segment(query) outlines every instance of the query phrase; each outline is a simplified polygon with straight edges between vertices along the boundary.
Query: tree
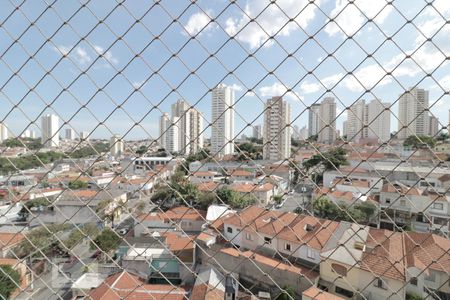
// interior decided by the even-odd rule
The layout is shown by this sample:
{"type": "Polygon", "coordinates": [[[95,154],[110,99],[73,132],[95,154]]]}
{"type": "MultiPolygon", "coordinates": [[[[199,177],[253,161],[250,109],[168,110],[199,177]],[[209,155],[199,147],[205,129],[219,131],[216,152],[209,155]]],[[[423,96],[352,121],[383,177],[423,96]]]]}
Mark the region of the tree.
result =
{"type": "Polygon", "coordinates": [[[331,219],[336,218],[339,214],[337,207],[330,199],[324,196],[322,196],[314,201],[313,206],[314,211],[316,215],[320,218],[331,219]]]}
{"type": "Polygon", "coordinates": [[[283,198],[283,195],[274,195],[272,198],[273,201],[278,204],[282,202],[283,198]]]}
{"type": "Polygon", "coordinates": [[[20,275],[18,271],[14,270],[12,266],[8,265],[0,265],[0,297],[3,299],[10,299],[10,297],[14,290],[16,290],[20,285],[20,275]]]}
{"type": "Polygon", "coordinates": [[[79,180],[69,181],[68,187],[73,190],[82,189],[88,188],[86,187],[88,186],[87,182],[86,182],[79,180]]]}
{"type": "Polygon", "coordinates": [[[97,249],[97,247],[104,253],[106,253],[117,248],[120,244],[121,240],[121,237],[116,234],[115,232],[108,228],[105,228],[91,243],[91,249],[97,249]]]}
{"type": "Polygon", "coordinates": [[[443,132],[441,132],[436,138],[437,141],[444,141],[448,139],[449,139],[449,133],[443,132]]]}
{"type": "Polygon", "coordinates": [[[75,246],[81,242],[88,236],[92,239],[96,237],[100,230],[99,229],[96,224],[90,223],[88,223],[83,226],[79,226],[79,228],[75,228],[70,234],[68,238],[64,241],[64,245],[68,248],[71,249],[75,246]]]}
{"type": "Polygon", "coordinates": [[[361,211],[364,216],[365,222],[370,222],[370,219],[374,216],[377,211],[377,207],[373,203],[366,201],[361,203],[360,203],[355,206],[355,209],[361,211]]]}
{"type": "Polygon", "coordinates": [[[434,148],[436,144],[436,140],[433,137],[421,135],[417,136],[415,135],[411,135],[404,141],[403,146],[406,147],[414,149],[419,149],[434,148]]]}
{"type": "Polygon", "coordinates": [[[342,148],[334,148],[328,151],[313,155],[311,158],[303,162],[303,167],[308,171],[315,167],[316,167],[322,171],[318,174],[323,174],[324,171],[329,170],[334,170],[340,168],[340,166],[348,164],[346,157],[347,151],[342,148]]]}
{"type": "Polygon", "coordinates": [[[205,210],[218,199],[214,192],[205,192],[200,194],[197,200],[197,205],[198,205],[200,209],[205,210]]]}
{"type": "Polygon", "coordinates": [[[406,300],[424,300],[424,298],[418,294],[413,292],[414,293],[406,293],[406,300]]]}
{"type": "Polygon", "coordinates": [[[20,243],[15,250],[15,252],[19,257],[23,257],[29,255],[34,256],[36,255],[41,256],[41,253],[48,255],[52,255],[56,253],[63,254],[64,250],[64,246],[60,244],[59,240],[56,238],[59,234],[67,230],[71,226],[68,224],[53,224],[43,227],[39,227],[33,230],[26,234],[27,238],[20,243]]]}

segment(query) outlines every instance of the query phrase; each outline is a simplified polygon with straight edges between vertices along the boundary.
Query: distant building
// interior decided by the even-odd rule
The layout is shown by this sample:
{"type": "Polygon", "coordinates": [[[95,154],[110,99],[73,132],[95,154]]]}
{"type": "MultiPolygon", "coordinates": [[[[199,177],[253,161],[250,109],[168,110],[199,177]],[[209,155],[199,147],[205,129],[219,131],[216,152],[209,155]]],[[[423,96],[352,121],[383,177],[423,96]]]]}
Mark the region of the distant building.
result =
{"type": "Polygon", "coordinates": [[[80,132],[80,139],[83,140],[89,140],[89,132],[85,131],[81,131],[83,132],[80,132]]]}
{"type": "Polygon", "coordinates": [[[59,145],[59,117],[56,115],[49,114],[41,117],[41,122],[42,140],[42,144],[46,147],[58,147],[59,145]]]}
{"type": "Polygon", "coordinates": [[[329,144],[333,143],[336,139],[336,103],[334,98],[330,97],[326,97],[321,103],[320,106],[319,123],[318,142],[329,144]]]}
{"type": "Polygon", "coordinates": [[[159,131],[159,143],[161,147],[162,148],[166,149],[168,147],[167,146],[166,142],[168,133],[167,131],[170,124],[170,117],[168,113],[166,112],[164,112],[160,118],[159,131]]]}
{"type": "Polygon", "coordinates": [[[347,112],[346,133],[348,141],[353,141],[358,142],[364,138],[364,126],[365,120],[364,122],[365,110],[365,100],[359,100],[352,104],[347,112]]]}
{"type": "Polygon", "coordinates": [[[178,135],[178,139],[179,151],[184,154],[189,153],[193,154],[197,152],[203,148],[203,119],[199,111],[194,108],[184,100],[181,99],[172,105],[172,118],[178,118],[177,125],[179,134],[178,135]]]}
{"type": "Polygon", "coordinates": [[[112,156],[117,157],[123,155],[124,149],[124,144],[122,139],[119,135],[115,135],[111,137],[110,142],[110,152],[112,156]]]}
{"type": "Polygon", "coordinates": [[[301,128],[299,132],[299,138],[300,140],[304,140],[308,139],[308,128],[305,126],[301,128]]]}
{"type": "Polygon", "coordinates": [[[291,153],[291,130],[290,126],[291,118],[291,109],[289,104],[280,97],[274,97],[266,101],[264,115],[263,144],[263,158],[269,160],[280,160],[289,158],[291,153]]]}
{"type": "Polygon", "coordinates": [[[320,105],[319,103],[315,103],[310,106],[309,111],[308,130],[308,137],[318,135],[319,129],[319,125],[320,105]]]}
{"type": "Polygon", "coordinates": [[[167,131],[165,135],[166,140],[165,142],[166,150],[170,152],[171,153],[179,152],[180,151],[179,138],[179,130],[180,132],[179,123],[179,118],[177,117],[173,117],[168,123],[167,131]]]}
{"type": "Polygon", "coordinates": [[[399,100],[399,110],[398,115],[399,119],[398,124],[398,130],[397,137],[400,139],[405,139],[409,136],[414,135],[428,135],[429,131],[429,120],[430,122],[429,113],[429,91],[417,88],[414,88],[400,95],[399,100]]]}
{"type": "Polygon", "coordinates": [[[66,128],[65,131],[65,139],[70,140],[75,140],[75,136],[76,136],[75,132],[76,131],[71,128],[66,128]]]}
{"type": "Polygon", "coordinates": [[[429,128],[428,135],[433,137],[437,135],[439,131],[439,119],[436,117],[432,115],[430,115],[429,120],[429,128]]]}
{"type": "Polygon", "coordinates": [[[256,139],[262,139],[263,132],[262,130],[262,126],[260,125],[254,125],[253,128],[252,137],[256,139]]]}
{"type": "Polygon", "coordinates": [[[0,123],[0,142],[2,142],[8,139],[8,129],[6,124],[4,123],[0,123]]]}
{"type": "Polygon", "coordinates": [[[219,157],[232,154],[235,152],[234,145],[234,107],[235,97],[234,90],[230,87],[220,83],[212,92],[211,132],[211,154],[219,157]]]}

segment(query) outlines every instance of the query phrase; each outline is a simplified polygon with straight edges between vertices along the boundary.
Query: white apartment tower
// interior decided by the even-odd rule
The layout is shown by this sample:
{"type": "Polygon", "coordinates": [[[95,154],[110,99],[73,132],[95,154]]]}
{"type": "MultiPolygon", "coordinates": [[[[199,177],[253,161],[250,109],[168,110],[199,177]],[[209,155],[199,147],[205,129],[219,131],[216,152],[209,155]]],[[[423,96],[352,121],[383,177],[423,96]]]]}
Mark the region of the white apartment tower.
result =
{"type": "Polygon", "coordinates": [[[169,131],[167,131],[170,124],[170,118],[168,113],[166,112],[164,112],[160,118],[159,131],[159,143],[161,148],[167,149],[167,145],[166,143],[168,132],[169,131]]]}
{"type": "Polygon", "coordinates": [[[0,142],[2,142],[8,139],[8,132],[7,125],[4,123],[0,123],[0,142]]]}
{"type": "Polygon", "coordinates": [[[345,123],[344,131],[348,141],[360,142],[363,139],[377,140],[380,142],[387,142],[390,138],[390,118],[389,103],[382,103],[377,98],[366,104],[365,100],[360,100],[354,103],[350,108],[347,114],[347,120],[345,123]]]}
{"type": "Polygon", "coordinates": [[[65,131],[65,139],[70,140],[75,140],[75,130],[74,130],[71,128],[66,128],[65,131]]]}
{"type": "Polygon", "coordinates": [[[173,117],[172,120],[169,120],[167,128],[167,131],[165,135],[165,144],[166,148],[165,149],[171,153],[179,153],[181,149],[179,143],[180,139],[179,138],[179,130],[180,132],[179,123],[179,118],[177,117],[173,117]]]}
{"type": "Polygon", "coordinates": [[[276,160],[289,159],[291,152],[291,130],[290,126],[291,120],[291,109],[289,104],[280,97],[274,97],[266,101],[264,113],[263,145],[263,158],[269,160],[276,160]]]}
{"type": "Polygon", "coordinates": [[[114,157],[118,157],[122,155],[123,155],[124,149],[124,144],[122,138],[118,135],[113,135],[110,139],[110,145],[109,143],[110,149],[110,154],[114,157]]]}
{"type": "Polygon", "coordinates": [[[318,142],[323,143],[329,144],[333,143],[336,139],[336,103],[334,98],[330,97],[326,97],[320,104],[319,123],[318,138],[318,142]]]}
{"type": "Polygon", "coordinates": [[[439,119],[436,117],[432,115],[430,115],[429,120],[429,126],[428,135],[434,137],[438,134],[439,130],[439,119]]]}
{"type": "Polygon", "coordinates": [[[211,151],[212,155],[220,157],[233,154],[234,152],[234,105],[235,99],[234,90],[230,87],[224,84],[220,84],[212,90],[212,102],[211,125],[211,151]]]}
{"type": "Polygon", "coordinates": [[[260,125],[254,125],[253,128],[252,137],[256,139],[262,139],[262,126],[260,125]]]}
{"type": "Polygon", "coordinates": [[[81,131],[83,132],[80,132],[80,139],[83,140],[89,140],[89,132],[85,131],[81,131]]]}
{"type": "Polygon", "coordinates": [[[308,130],[308,137],[318,135],[320,122],[319,124],[320,105],[319,103],[315,103],[310,106],[309,111],[308,130]]]}
{"type": "Polygon", "coordinates": [[[414,88],[400,95],[399,100],[399,114],[398,131],[397,135],[399,139],[405,139],[411,135],[428,135],[429,131],[429,123],[430,119],[428,110],[429,106],[429,92],[423,89],[414,88]]]}
{"type": "Polygon", "coordinates": [[[198,110],[194,108],[184,100],[181,99],[172,105],[172,117],[178,118],[178,127],[179,133],[178,137],[179,139],[178,143],[179,147],[181,153],[186,154],[190,153],[191,154],[197,153],[201,149],[203,148],[203,118],[198,110]]]}
{"type": "Polygon", "coordinates": [[[58,147],[59,145],[59,117],[55,115],[49,114],[41,117],[41,129],[42,135],[41,134],[42,141],[41,139],[42,144],[46,147],[58,147]]]}

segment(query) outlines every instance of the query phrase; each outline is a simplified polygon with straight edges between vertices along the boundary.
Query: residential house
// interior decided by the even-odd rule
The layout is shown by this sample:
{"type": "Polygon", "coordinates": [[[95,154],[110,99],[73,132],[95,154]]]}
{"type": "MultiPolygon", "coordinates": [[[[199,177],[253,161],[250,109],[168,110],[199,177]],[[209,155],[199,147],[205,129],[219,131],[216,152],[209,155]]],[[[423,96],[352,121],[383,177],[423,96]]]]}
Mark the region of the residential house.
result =
{"type": "Polygon", "coordinates": [[[14,248],[20,244],[24,239],[25,238],[24,234],[20,233],[21,232],[13,233],[9,233],[4,232],[0,233],[0,252],[1,258],[14,257],[14,248]]]}

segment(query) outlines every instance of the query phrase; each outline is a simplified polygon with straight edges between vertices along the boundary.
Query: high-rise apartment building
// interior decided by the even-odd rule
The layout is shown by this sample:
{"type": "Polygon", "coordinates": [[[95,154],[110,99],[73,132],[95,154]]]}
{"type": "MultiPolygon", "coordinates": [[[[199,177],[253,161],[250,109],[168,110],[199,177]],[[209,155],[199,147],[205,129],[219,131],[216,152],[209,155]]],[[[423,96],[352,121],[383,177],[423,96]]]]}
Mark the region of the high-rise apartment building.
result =
{"type": "Polygon", "coordinates": [[[42,141],[41,139],[42,144],[46,147],[58,147],[59,145],[59,117],[55,115],[49,114],[41,117],[41,127],[42,135],[41,134],[42,141]]]}
{"type": "Polygon", "coordinates": [[[123,155],[124,150],[124,146],[123,139],[118,135],[113,135],[110,139],[110,145],[109,143],[110,149],[110,154],[115,157],[119,157],[119,156],[123,155]]]}
{"type": "Polygon", "coordinates": [[[318,135],[320,122],[319,124],[320,107],[320,103],[315,103],[310,106],[309,111],[308,130],[308,137],[312,137],[313,136],[318,135]]]}
{"type": "Polygon", "coordinates": [[[76,136],[75,130],[74,130],[71,128],[66,128],[65,131],[65,139],[70,140],[75,140],[76,136]]]}
{"type": "Polygon", "coordinates": [[[418,88],[414,88],[400,95],[399,100],[399,107],[398,118],[399,116],[397,137],[400,139],[405,139],[409,136],[414,135],[428,135],[429,131],[429,123],[430,119],[428,110],[429,106],[429,92],[423,89],[418,88]]]}
{"type": "Polygon", "coordinates": [[[224,84],[220,84],[212,90],[212,96],[211,131],[211,155],[222,157],[220,156],[230,155],[234,153],[234,105],[235,99],[234,90],[230,87],[224,84]]]}
{"type": "Polygon", "coordinates": [[[390,114],[389,107],[389,103],[382,103],[377,98],[366,104],[365,100],[360,100],[354,103],[350,108],[347,114],[347,120],[344,128],[347,139],[349,141],[359,142],[364,139],[377,140],[380,142],[387,142],[390,138],[390,114]]]}
{"type": "Polygon", "coordinates": [[[4,123],[0,123],[0,142],[2,142],[8,139],[8,132],[7,125],[4,123]]]}
{"type": "Polygon", "coordinates": [[[81,131],[83,132],[80,132],[80,139],[83,140],[89,140],[89,132],[85,131],[81,131]]]}
{"type": "Polygon", "coordinates": [[[262,126],[260,125],[254,125],[253,128],[252,137],[256,139],[262,139],[263,132],[262,130],[262,126]]]}
{"type": "Polygon", "coordinates": [[[323,143],[329,144],[333,143],[336,139],[336,103],[334,98],[330,97],[326,97],[320,104],[319,120],[318,138],[318,142],[323,143]]]}
{"type": "Polygon", "coordinates": [[[179,130],[180,132],[179,123],[179,119],[178,117],[174,117],[168,122],[167,131],[164,138],[166,139],[165,144],[166,148],[165,149],[171,153],[179,153],[181,149],[180,150],[179,141],[180,141],[179,136],[179,130]]]}
{"type": "Polygon", "coordinates": [[[168,128],[170,124],[170,118],[168,113],[166,112],[164,112],[160,118],[159,131],[159,136],[158,140],[161,148],[167,149],[167,145],[166,143],[168,132],[168,128]]]}
{"type": "Polygon", "coordinates": [[[178,142],[179,152],[185,154],[192,154],[196,153],[203,148],[203,118],[199,111],[194,108],[188,103],[180,98],[176,103],[172,104],[172,118],[178,118],[178,142]]]}
{"type": "Polygon", "coordinates": [[[280,160],[289,158],[291,153],[291,130],[290,126],[291,120],[291,109],[289,104],[280,97],[274,97],[266,101],[264,113],[263,146],[263,158],[269,160],[280,160]]]}
{"type": "Polygon", "coordinates": [[[436,117],[432,115],[430,115],[429,118],[429,126],[428,135],[434,137],[438,134],[439,130],[439,119],[436,117]]]}
{"type": "Polygon", "coordinates": [[[299,139],[302,140],[307,140],[308,138],[308,130],[306,126],[303,126],[300,130],[299,135],[299,139]]]}

